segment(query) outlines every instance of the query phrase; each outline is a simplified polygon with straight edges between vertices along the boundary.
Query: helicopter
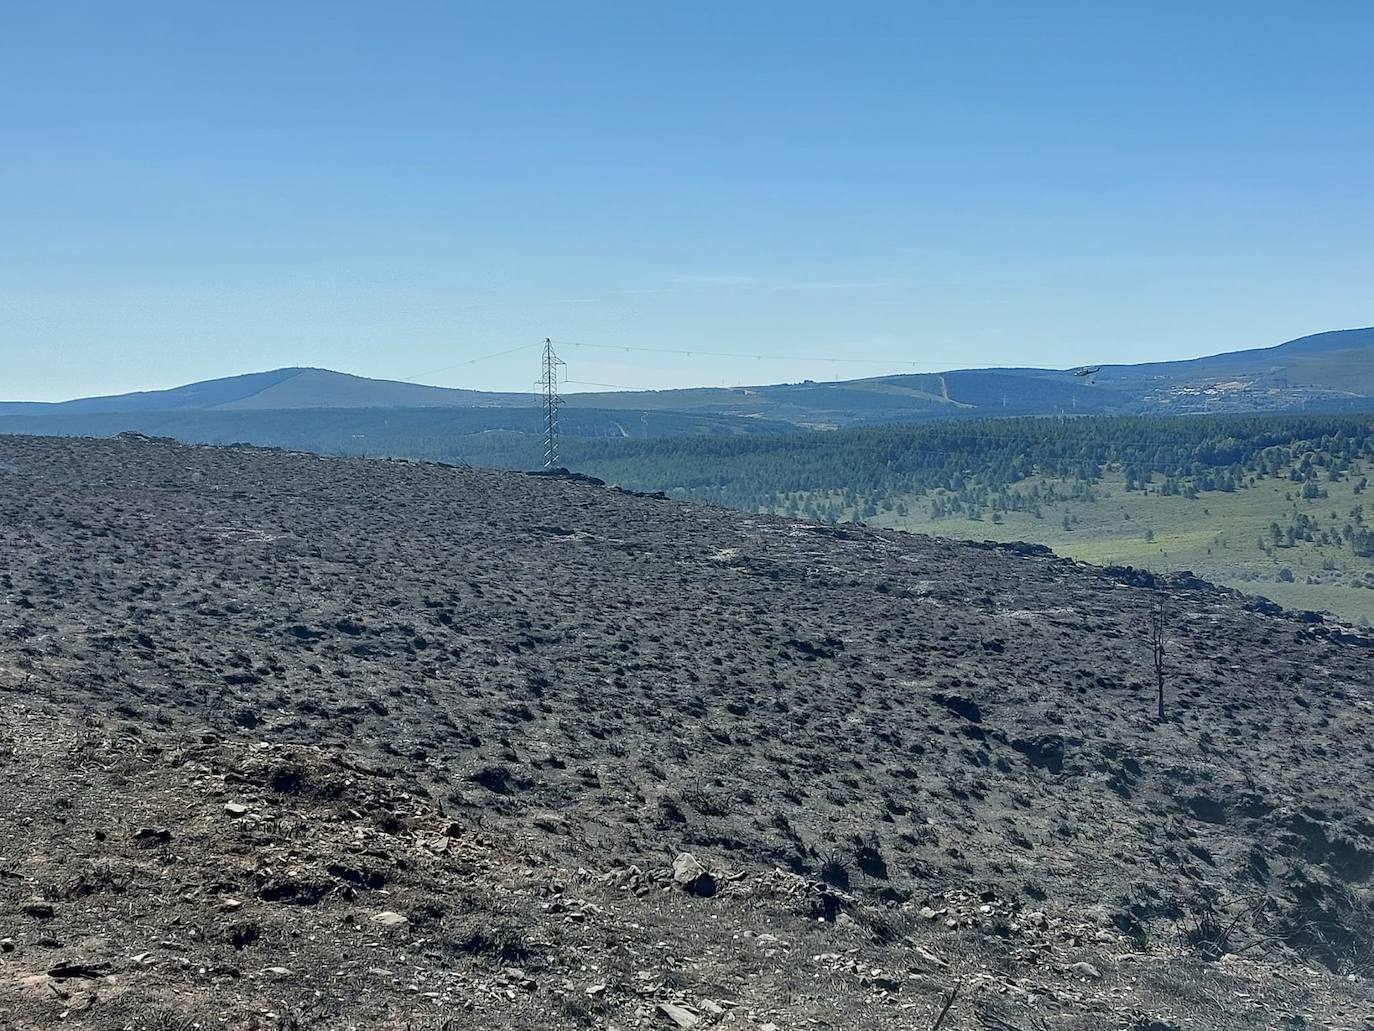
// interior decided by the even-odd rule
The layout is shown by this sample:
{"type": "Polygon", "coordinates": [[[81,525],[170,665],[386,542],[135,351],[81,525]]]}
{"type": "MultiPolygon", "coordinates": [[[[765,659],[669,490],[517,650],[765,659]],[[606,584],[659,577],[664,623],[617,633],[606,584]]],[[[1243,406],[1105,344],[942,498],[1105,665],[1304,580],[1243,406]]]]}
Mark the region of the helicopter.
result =
{"type": "Polygon", "coordinates": [[[1098,366],[1096,367],[1086,367],[1075,370],[1073,374],[1077,377],[1090,377],[1100,372],[1102,367],[1098,366]]]}

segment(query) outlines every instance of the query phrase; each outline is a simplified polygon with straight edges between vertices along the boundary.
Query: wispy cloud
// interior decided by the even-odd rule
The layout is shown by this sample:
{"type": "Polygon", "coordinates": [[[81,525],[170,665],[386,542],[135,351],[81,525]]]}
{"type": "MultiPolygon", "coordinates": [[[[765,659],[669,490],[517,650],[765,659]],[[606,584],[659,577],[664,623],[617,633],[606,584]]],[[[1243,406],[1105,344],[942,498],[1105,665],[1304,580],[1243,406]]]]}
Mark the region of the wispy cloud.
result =
{"type": "Polygon", "coordinates": [[[781,291],[839,291],[875,289],[891,285],[891,280],[829,280],[803,281],[775,284],[771,289],[781,291]]]}
{"type": "Polygon", "coordinates": [[[856,280],[852,279],[791,279],[780,277],[725,273],[685,273],[672,276],[670,281],[679,286],[714,286],[738,288],[752,288],[771,291],[838,291],[875,289],[890,285],[892,281],[887,279],[856,280]]]}
{"type": "Polygon", "coordinates": [[[765,285],[758,277],[746,275],[730,274],[693,274],[678,274],[671,277],[671,281],[679,285],[696,286],[731,286],[736,287],[765,285]]]}
{"type": "Polygon", "coordinates": [[[579,305],[601,303],[614,303],[613,298],[619,298],[667,294],[679,289],[714,288],[763,291],[768,292],[833,292],[871,290],[893,285],[890,279],[802,279],[790,280],[785,278],[723,272],[719,273],[680,273],[667,276],[668,288],[621,289],[604,291],[601,296],[555,298],[548,303],[563,305],[579,305]]]}

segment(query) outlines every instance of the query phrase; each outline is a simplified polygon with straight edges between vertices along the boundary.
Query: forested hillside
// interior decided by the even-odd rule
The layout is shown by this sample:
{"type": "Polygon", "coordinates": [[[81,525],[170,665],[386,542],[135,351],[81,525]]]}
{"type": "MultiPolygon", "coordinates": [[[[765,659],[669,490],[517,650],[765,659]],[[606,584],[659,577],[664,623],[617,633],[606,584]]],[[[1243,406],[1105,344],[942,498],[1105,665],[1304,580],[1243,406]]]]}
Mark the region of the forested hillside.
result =
{"type": "MultiPolygon", "coordinates": [[[[541,464],[543,412],[533,405],[523,407],[333,408],[251,411],[164,411],[103,413],[65,412],[40,415],[0,415],[0,433],[88,436],[111,436],[127,430],[189,442],[220,444],[241,442],[335,455],[406,457],[500,468],[533,468],[541,464]]],[[[560,414],[562,433],[566,438],[620,438],[631,436],[796,432],[792,425],[765,420],[666,411],[627,412],[571,407],[560,414]]]]}
{"type": "Polygon", "coordinates": [[[1303,482],[1343,475],[1372,452],[1374,421],[1367,417],[1109,417],[1056,420],[1035,418],[878,427],[787,437],[578,442],[571,450],[583,467],[631,486],[654,486],[741,508],[773,507],[785,495],[841,488],[848,497],[880,502],[893,495],[939,489],[956,495],[960,503],[995,511],[1025,504],[1034,493],[1012,489],[1030,478],[1075,479],[1094,484],[1112,467],[1120,468],[1131,485],[1158,476],[1166,494],[1236,489],[1249,477],[1285,474],[1303,482]]]}
{"type": "Polygon", "coordinates": [[[1327,609],[1354,621],[1374,619],[1374,507],[1366,490],[1374,465],[1374,417],[1322,416],[1093,417],[1061,420],[1032,418],[878,427],[782,437],[686,438],[652,441],[578,441],[568,449],[570,465],[626,487],[666,491],[680,499],[831,522],[853,520],[956,537],[1041,541],[1068,555],[1108,564],[1125,563],[1162,570],[1185,569],[1302,608],[1327,609]]]}

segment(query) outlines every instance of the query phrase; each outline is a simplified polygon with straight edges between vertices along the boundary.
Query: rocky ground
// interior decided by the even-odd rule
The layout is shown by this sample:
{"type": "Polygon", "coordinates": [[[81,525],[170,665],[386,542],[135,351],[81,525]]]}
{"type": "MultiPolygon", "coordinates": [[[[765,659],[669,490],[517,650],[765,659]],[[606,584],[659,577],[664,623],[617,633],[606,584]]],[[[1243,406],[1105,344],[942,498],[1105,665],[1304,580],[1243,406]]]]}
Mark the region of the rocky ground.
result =
{"type": "Polygon", "coordinates": [[[1158,581],[1037,553],[693,508],[574,480],[137,440],[0,439],[0,1028],[838,1028],[995,1029],[1374,1028],[1374,683],[1374,640],[1181,577],[1158,581]],[[1149,610],[1165,602],[1166,720],[1156,720],[1149,610]]]}

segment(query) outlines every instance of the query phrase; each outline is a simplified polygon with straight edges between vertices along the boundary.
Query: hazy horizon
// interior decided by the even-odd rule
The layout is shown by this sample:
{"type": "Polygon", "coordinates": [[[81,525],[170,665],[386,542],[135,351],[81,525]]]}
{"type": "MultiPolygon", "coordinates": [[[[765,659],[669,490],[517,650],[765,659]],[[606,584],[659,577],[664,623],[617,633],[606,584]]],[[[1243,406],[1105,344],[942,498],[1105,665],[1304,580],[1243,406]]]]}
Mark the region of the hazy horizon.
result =
{"type": "Polygon", "coordinates": [[[656,9],[603,3],[458,10],[444,4],[196,8],[162,2],[103,9],[57,2],[7,11],[0,39],[0,132],[9,158],[0,168],[0,398],[43,401],[144,390],[292,365],[483,390],[528,391],[538,372],[531,350],[464,366],[462,362],[543,339],[793,357],[743,360],[566,347],[571,391],[765,383],[990,366],[1067,366],[1180,359],[1274,344],[1324,330],[1370,325],[1373,130],[1363,108],[1374,82],[1366,54],[1374,8],[1334,4],[1319,16],[1280,3],[1249,4],[1241,15],[1168,3],[1137,12],[1075,5],[866,4],[834,11],[759,3],[656,9]]]}
{"type": "MultiPolygon", "coordinates": [[[[223,376],[209,377],[210,380],[231,379],[257,374],[284,371],[290,369],[302,371],[321,371],[374,380],[411,383],[417,386],[445,387],[440,383],[414,378],[399,380],[384,376],[368,376],[345,369],[322,366],[279,366],[265,369],[248,369],[223,376]]],[[[944,373],[974,368],[1003,369],[1014,368],[1009,366],[930,368],[894,368],[888,371],[859,372],[853,364],[843,366],[853,374],[802,378],[819,383],[849,381],[923,372],[944,373]]],[[[581,384],[571,380],[565,383],[561,391],[565,395],[614,393],[647,390],[665,391],[724,385],[706,382],[681,384],[664,387],[624,387],[612,384],[581,384]]],[[[153,393],[205,381],[197,380],[156,386],[138,387],[128,391],[50,398],[22,398],[0,397],[0,402],[47,403],[135,393],[153,393]]],[[[537,361],[542,348],[538,341],[520,346],[528,361],[537,361]]],[[[771,383],[798,382],[803,380],[790,380],[741,382],[731,385],[742,387],[767,386],[771,383]]],[[[561,350],[567,354],[585,353],[579,345],[568,343],[561,350]]],[[[1190,355],[1166,361],[1208,357],[1221,352],[1209,352],[1202,355],[1190,355]]],[[[1336,330],[1323,330],[1318,333],[1347,331],[1372,327],[1341,327],[1336,330]]],[[[528,393],[533,396],[537,391],[526,390],[490,391],[494,393],[528,393]]],[[[1280,341],[1272,345],[1259,345],[1259,350],[1291,341],[1280,341]]],[[[455,385],[449,389],[481,389],[455,385]]],[[[1106,359],[1099,364],[1120,364],[1106,359]]]]}

